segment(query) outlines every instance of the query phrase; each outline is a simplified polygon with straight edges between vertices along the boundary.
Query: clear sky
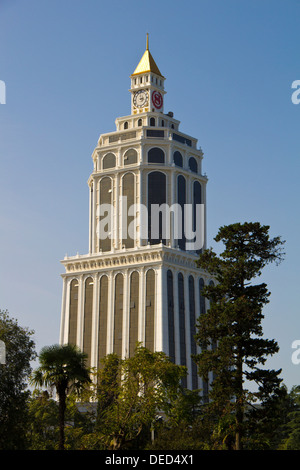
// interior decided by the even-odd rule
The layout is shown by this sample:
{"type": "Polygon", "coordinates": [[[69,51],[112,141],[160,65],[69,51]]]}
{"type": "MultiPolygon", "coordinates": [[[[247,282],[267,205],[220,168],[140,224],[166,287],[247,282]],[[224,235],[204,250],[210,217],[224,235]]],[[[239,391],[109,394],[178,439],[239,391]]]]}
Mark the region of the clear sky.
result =
{"type": "Polygon", "coordinates": [[[64,256],[88,253],[88,178],[93,169],[91,156],[100,134],[115,130],[115,118],[130,114],[130,77],[144,52],[148,31],[151,52],[166,81],[165,112],[172,111],[181,124],[180,130],[198,139],[204,153],[203,169],[209,179],[207,190],[208,234],[209,244],[216,248],[213,238],[220,226],[236,222],[255,221],[269,225],[271,236],[281,235],[286,241],[286,259],[281,265],[268,267],[262,276],[272,294],[269,305],[265,309],[264,336],[278,340],[280,351],[268,364],[272,367],[283,369],[282,378],[288,387],[300,384],[300,366],[292,363],[292,342],[300,338],[299,279],[299,208],[300,106],[292,103],[292,82],[300,79],[299,41],[300,0],[154,0],[150,2],[111,0],[0,0],[0,79],[6,84],[6,104],[0,104],[0,309],[7,309],[20,324],[34,330],[37,350],[59,341],[63,265],[59,262],[64,256]]]}

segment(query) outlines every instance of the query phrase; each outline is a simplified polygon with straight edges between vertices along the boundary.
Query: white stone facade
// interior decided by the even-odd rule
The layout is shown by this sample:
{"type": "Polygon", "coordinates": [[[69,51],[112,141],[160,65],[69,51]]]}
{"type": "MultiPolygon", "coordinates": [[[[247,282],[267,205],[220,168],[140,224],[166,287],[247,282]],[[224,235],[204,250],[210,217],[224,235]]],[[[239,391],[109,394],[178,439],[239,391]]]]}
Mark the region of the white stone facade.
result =
{"type": "MultiPolygon", "coordinates": [[[[195,262],[199,256],[196,252],[180,247],[175,237],[176,229],[171,220],[169,238],[153,243],[142,234],[141,204],[148,208],[152,198],[162,197],[161,202],[171,206],[178,203],[193,204],[197,188],[202,203],[206,208],[206,189],[207,177],[202,174],[203,151],[197,147],[197,139],[179,131],[180,122],[174,118],[172,113],[163,114],[163,105],[159,111],[150,105],[151,93],[156,90],[164,96],[164,77],[160,76],[155,68],[155,73],[150,70],[131,75],[131,116],[116,118],[116,131],[101,135],[92,156],[94,168],[88,182],[90,193],[90,207],[89,254],[66,257],[62,262],[64,266],[60,343],[74,342],[88,354],[90,366],[99,367],[101,355],[116,352],[127,358],[131,353],[133,340],[138,341],[156,351],[163,351],[177,363],[187,365],[189,373],[185,384],[189,389],[202,387],[201,379],[195,377],[195,369],[192,365],[191,355],[195,348],[193,341],[195,319],[200,313],[201,293],[198,289],[202,281],[206,285],[210,280],[206,273],[197,268],[195,262]],[[110,237],[103,242],[99,237],[99,225],[103,219],[100,209],[103,203],[112,204],[113,213],[110,219],[110,237]],[[135,236],[124,239],[124,229],[129,227],[120,198],[125,195],[138,208],[131,220],[135,236]],[[135,107],[135,93],[140,90],[148,92],[148,98],[140,97],[141,108],[135,107]],[[161,183],[155,187],[155,176],[161,183]]],[[[206,215],[204,210],[203,228],[205,249],[206,243],[206,215]]]]}

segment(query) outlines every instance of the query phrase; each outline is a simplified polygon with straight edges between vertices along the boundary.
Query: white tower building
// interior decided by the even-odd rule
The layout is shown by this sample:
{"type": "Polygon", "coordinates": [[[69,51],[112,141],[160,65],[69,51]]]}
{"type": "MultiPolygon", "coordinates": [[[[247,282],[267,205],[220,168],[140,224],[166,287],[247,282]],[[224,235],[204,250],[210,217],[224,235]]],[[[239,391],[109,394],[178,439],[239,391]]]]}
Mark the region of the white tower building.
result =
{"type": "Polygon", "coordinates": [[[206,245],[205,209],[202,213],[196,209],[205,207],[207,178],[202,173],[203,152],[197,145],[197,139],[179,131],[180,122],[173,117],[173,113],[164,113],[164,79],[150,52],[147,38],[147,48],[131,77],[131,115],[116,118],[116,130],[100,136],[93,154],[93,171],[88,181],[90,201],[89,254],[66,257],[62,262],[64,266],[60,342],[77,344],[89,356],[89,366],[98,367],[100,359],[107,354],[114,352],[123,357],[131,356],[138,341],[153,351],[164,351],[175,363],[188,366],[188,374],[185,386],[191,389],[203,387],[191,355],[196,352],[195,336],[195,324],[197,316],[205,310],[205,300],[201,293],[203,286],[210,281],[206,274],[196,267],[195,262],[198,258],[200,249],[206,245]],[[190,243],[193,238],[189,232],[197,232],[196,227],[201,228],[203,243],[190,243]],[[150,211],[153,206],[161,211],[150,211]]]}

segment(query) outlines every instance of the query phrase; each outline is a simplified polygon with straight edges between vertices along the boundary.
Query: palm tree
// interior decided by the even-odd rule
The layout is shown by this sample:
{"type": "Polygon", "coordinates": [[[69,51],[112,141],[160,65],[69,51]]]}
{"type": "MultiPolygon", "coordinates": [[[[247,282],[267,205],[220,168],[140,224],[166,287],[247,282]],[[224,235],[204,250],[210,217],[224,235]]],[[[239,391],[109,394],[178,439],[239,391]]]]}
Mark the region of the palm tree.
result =
{"type": "Polygon", "coordinates": [[[42,348],[39,357],[40,367],[34,371],[31,379],[31,383],[37,386],[55,386],[57,392],[59,404],[59,427],[60,431],[59,446],[60,451],[64,449],[64,428],[65,420],[66,398],[68,393],[72,388],[79,392],[86,384],[91,382],[89,374],[89,370],[86,365],[87,355],[81,351],[78,347],[70,344],[63,345],[53,345],[42,348]]]}

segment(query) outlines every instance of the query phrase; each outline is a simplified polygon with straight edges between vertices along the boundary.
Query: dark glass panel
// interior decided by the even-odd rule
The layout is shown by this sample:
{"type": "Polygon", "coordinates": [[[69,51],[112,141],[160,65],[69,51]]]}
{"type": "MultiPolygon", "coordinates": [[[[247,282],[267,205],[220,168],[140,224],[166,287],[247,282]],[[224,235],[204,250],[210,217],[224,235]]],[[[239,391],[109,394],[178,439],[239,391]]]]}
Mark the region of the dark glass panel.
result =
{"type": "Polygon", "coordinates": [[[200,314],[202,314],[206,313],[205,300],[205,296],[204,298],[202,291],[203,293],[204,286],[205,286],[203,278],[200,278],[199,281],[199,288],[200,306],[200,314]]]}
{"type": "MultiPolygon", "coordinates": [[[[111,239],[108,232],[111,232],[113,220],[112,222],[111,218],[111,214],[104,212],[99,218],[99,247],[103,252],[111,250],[111,239]]],[[[100,180],[100,205],[108,204],[110,206],[112,198],[111,187],[111,179],[108,177],[106,177],[100,180]]]]}
{"type": "Polygon", "coordinates": [[[139,272],[132,272],[130,279],[130,309],[129,332],[129,357],[133,357],[138,337],[138,328],[139,306],[139,272]]]}
{"type": "MultiPolygon", "coordinates": [[[[192,226],[194,233],[196,230],[196,206],[202,203],[202,193],[201,184],[197,181],[195,181],[193,185],[193,228],[192,226]]],[[[202,249],[196,250],[198,254],[202,252],[202,249]]]]}
{"type": "Polygon", "coordinates": [[[174,308],[173,285],[173,274],[171,270],[167,270],[167,286],[168,318],[168,333],[169,341],[169,357],[172,362],[175,363],[175,344],[174,321],[174,308]]]}
{"type": "Polygon", "coordinates": [[[113,352],[117,354],[118,356],[122,356],[122,335],[123,313],[123,276],[120,272],[115,279],[115,293],[114,304],[115,302],[114,309],[114,335],[113,352]]]}
{"type": "Polygon", "coordinates": [[[114,168],[116,165],[116,158],[114,154],[113,153],[109,153],[105,155],[103,159],[103,169],[105,169],[114,168]]]}
{"type": "Polygon", "coordinates": [[[150,269],[146,275],[146,296],[145,319],[145,347],[151,351],[154,351],[154,329],[155,295],[155,275],[154,270],[150,269]]]}
{"type": "MultiPolygon", "coordinates": [[[[203,295],[203,290],[205,286],[204,281],[201,277],[199,280],[199,286],[200,306],[200,315],[206,313],[206,309],[205,298],[203,295]]],[[[208,382],[203,380],[203,394],[204,402],[207,403],[208,401],[208,382]]]]}
{"type": "Polygon", "coordinates": [[[73,279],[70,284],[70,293],[69,316],[69,325],[68,342],[71,344],[76,345],[77,331],[77,325],[78,303],[78,281],[77,279],[73,279]]]}
{"type": "Polygon", "coordinates": [[[178,245],[180,249],[185,250],[185,246],[186,242],[184,231],[184,213],[185,209],[184,206],[186,203],[186,182],[185,178],[181,175],[179,175],[177,181],[177,201],[181,208],[182,218],[182,229],[181,238],[177,240],[178,245]]]}
{"type": "Polygon", "coordinates": [[[128,232],[128,228],[130,223],[134,221],[134,215],[128,215],[128,211],[130,207],[134,204],[134,177],[133,173],[128,173],[123,176],[122,181],[122,196],[127,198],[127,207],[123,207],[126,213],[121,215],[126,218],[124,220],[126,224],[127,221],[126,227],[124,227],[122,222],[122,230],[125,229],[126,231],[123,236],[122,243],[122,247],[129,248],[134,248],[134,240],[128,232]]]}
{"type": "MultiPolygon", "coordinates": [[[[191,140],[186,138],[183,136],[173,133],[172,137],[173,139],[174,140],[187,145],[189,146],[193,145],[192,144],[191,140]]],[[[174,127],[173,123],[171,127],[174,128],[174,127]]]]}
{"type": "Polygon", "coordinates": [[[101,368],[101,359],[106,356],[107,348],[107,319],[108,297],[108,277],[105,275],[100,278],[100,289],[99,312],[99,319],[98,342],[98,368],[101,368]]]}
{"type": "Polygon", "coordinates": [[[190,170],[196,173],[198,172],[198,165],[196,159],[194,157],[190,157],[189,160],[189,166],[190,170]]]}
{"type": "Polygon", "coordinates": [[[164,164],[164,153],[162,149],[155,147],[151,149],[150,149],[148,153],[148,163],[155,163],[164,164]]]}
{"type": "Polygon", "coordinates": [[[128,165],[137,163],[137,151],[134,149],[131,149],[127,150],[124,156],[124,165],[128,165]]]}
{"type": "Polygon", "coordinates": [[[163,239],[163,215],[160,211],[158,221],[159,219],[159,229],[158,238],[151,238],[152,219],[152,215],[151,210],[153,204],[160,205],[166,203],[166,175],[161,172],[151,172],[148,176],[148,240],[150,244],[158,244],[162,242],[165,243],[165,239],[163,239]]]}
{"type": "MultiPolygon", "coordinates": [[[[186,366],[186,350],[185,327],[185,310],[184,287],[184,279],[182,273],[178,273],[178,293],[179,315],[179,326],[180,348],[180,364],[186,366]]],[[[182,384],[186,389],[187,384],[186,377],[182,378],[182,384]]]]}
{"type": "Polygon", "coordinates": [[[147,137],[151,137],[164,138],[164,131],[160,130],[149,130],[148,128],[147,133],[147,137]]]}
{"type": "Polygon", "coordinates": [[[183,158],[180,152],[179,151],[175,151],[174,156],[174,161],[175,165],[179,167],[183,167],[183,158]]]}
{"type": "MultiPolygon", "coordinates": [[[[190,332],[191,350],[191,354],[194,355],[196,354],[196,344],[195,339],[196,329],[195,324],[196,326],[195,309],[195,295],[194,278],[190,274],[189,279],[189,296],[190,318],[190,332]]],[[[198,382],[197,367],[192,357],[192,388],[194,389],[198,388],[198,382]]]]}
{"type": "Polygon", "coordinates": [[[89,367],[91,365],[90,361],[91,357],[91,347],[92,325],[92,318],[93,296],[93,280],[90,276],[85,282],[85,286],[84,309],[84,314],[83,337],[83,352],[88,355],[87,363],[89,367]]]}

